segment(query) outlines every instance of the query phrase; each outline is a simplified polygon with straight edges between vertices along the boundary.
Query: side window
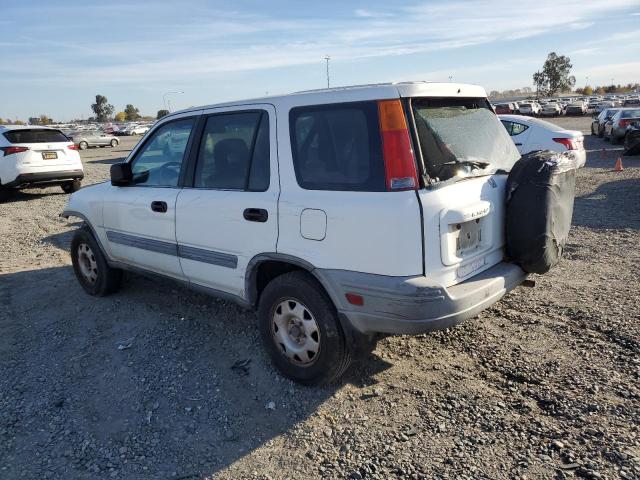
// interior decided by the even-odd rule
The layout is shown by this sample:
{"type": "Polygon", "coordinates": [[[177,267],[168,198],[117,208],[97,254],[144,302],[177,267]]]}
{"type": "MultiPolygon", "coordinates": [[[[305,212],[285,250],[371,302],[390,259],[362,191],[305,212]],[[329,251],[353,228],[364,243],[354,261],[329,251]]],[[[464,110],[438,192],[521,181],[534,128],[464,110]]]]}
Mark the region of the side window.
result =
{"type": "Polygon", "coordinates": [[[290,133],[295,173],[299,185],[304,189],[317,190],[358,191],[385,191],[385,177],[380,138],[377,106],[376,102],[358,102],[352,103],[295,108],[290,111],[290,133]]]}
{"type": "Polygon", "coordinates": [[[505,120],[501,120],[501,122],[507,131],[508,135],[512,135],[512,133],[513,123],[509,121],[505,120]]]}
{"type": "Polygon", "coordinates": [[[510,135],[515,136],[520,134],[527,130],[529,127],[526,125],[521,124],[514,122],[513,121],[511,130],[510,135]]]}
{"type": "Polygon", "coordinates": [[[269,188],[270,164],[269,121],[267,112],[239,112],[213,115],[207,119],[200,144],[195,174],[194,187],[200,188],[265,191],[269,188]]]}
{"type": "Polygon", "coordinates": [[[172,187],[177,186],[179,176],[187,145],[195,122],[195,118],[188,118],[167,123],[155,131],[145,143],[132,162],[132,170],[134,183],[139,185],[152,186],[172,187]]]}

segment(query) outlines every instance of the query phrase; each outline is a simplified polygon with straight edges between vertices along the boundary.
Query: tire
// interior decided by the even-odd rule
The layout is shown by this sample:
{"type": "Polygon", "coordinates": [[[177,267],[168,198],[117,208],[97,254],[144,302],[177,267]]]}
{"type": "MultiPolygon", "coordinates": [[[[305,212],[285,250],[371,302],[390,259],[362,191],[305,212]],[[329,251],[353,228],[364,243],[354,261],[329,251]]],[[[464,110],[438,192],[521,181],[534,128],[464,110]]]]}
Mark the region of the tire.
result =
{"type": "Polygon", "coordinates": [[[79,180],[72,180],[74,181],[67,182],[61,185],[62,190],[66,193],[72,193],[78,191],[81,187],[81,181],[79,180]]]}
{"type": "Polygon", "coordinates": [[[80,150],[86,150],[88,147],[88,143],[85,141],[81,141],[78,146],[80,150]]]}
{"type": "Polygon", "coordinates": [[[110,145],[113,149],[114,148],[119,144],[118,140],[114,139],[112,139],[110,143],[110,145]]]}
{"type": "Polygon", "coordinates": [[[340,324],[335,307],[319,283],[307,272],[295,271],[276,277],[265,288],[259,300],[257,316],[264,345],[273,363],[286,377],[305,385],[320,385],[334,382],[346,371],[352,361],[352,353],[340,324]]]}
{"type": "Polygon", "coordinates": [[[87,293],[93,296],[105,296],[115,292],[120,286],[122,279],[122,270],[110,268],[97,242],[88,228],[84,227],[79,229],[75,232],[71,242],[71,256],[74,272],[80,284],[87,293]]]}

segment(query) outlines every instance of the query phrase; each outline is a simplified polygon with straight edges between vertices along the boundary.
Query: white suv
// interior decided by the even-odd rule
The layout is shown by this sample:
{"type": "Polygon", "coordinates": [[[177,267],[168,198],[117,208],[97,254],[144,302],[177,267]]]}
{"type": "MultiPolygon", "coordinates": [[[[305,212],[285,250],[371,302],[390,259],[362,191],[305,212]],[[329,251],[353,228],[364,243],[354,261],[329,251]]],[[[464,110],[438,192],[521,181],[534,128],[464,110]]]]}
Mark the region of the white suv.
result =
{"type": "Polygon", "coordinates": [[[63,190],[68,193],[75,192],[81,188],[81,180],[84,176],[82,163],[76,145],[60,131],[52,128],[28,126],[0,126],[0,201],[6,199],[16,189],[32,187],[44,187],[52,185],[61,185],[63,190]]]}
{"type": "Polygon", "coordinates": [[[520,156],[487,100],[484,88],[472,85],[417,82],[331,89],[188,109],[162,118],[122,163],[111,166],[111,181],[85,188],[71,196],[63,215],[83,218],[86,226],[76,232],[71,245],[72,266],[81,285],[91,295],[104,295],[117,290],[124,269],[161,275],[256,309],[262,337],[275,365],[289,377],[306,384],[324,383],[340,376],[354,356],[371,349],[378,334],[415,334],[446,328],[478,314],[526,279],[524,271],[515,264],[504,261],[506,175],[520,156]]]}

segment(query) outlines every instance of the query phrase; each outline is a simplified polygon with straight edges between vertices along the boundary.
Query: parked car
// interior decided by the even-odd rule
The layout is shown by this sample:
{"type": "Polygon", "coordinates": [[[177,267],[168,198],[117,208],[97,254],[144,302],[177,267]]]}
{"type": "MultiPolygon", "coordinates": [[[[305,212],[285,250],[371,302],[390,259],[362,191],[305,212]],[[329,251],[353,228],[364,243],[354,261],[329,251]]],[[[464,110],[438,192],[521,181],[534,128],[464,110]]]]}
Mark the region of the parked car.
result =
{"type": "Polygon", "coordinates": [[[21,126],[4,125],[0,127],[0,150],[3,154],[0,158],[0,201],[5,200],[15,191],[22,188],[45,187],[53,185],[60,185],[65,193],[70,193],[76,191],[81,188],[81,181],[84,176],[82,163],[76,147],[71,140],[59,130],[45,127],[21,126]]]}
{"type": "Polygon", "coordinates": [[[514,142],[519,152],[523,154],[538,150],[548,150],[558,152],[569,152],[575,157],[578,168],[584,166],[586,161],[586,152],[584,148],[584,137],[580,131],[568,130],[543,120],[535,118],[511,115],[498,115],[501,121],[514,142]]]}
{"type": "Polygon", "coordinates": [[[640,107],[640,98],[628,98],[624,100],[623,106],[626,107],[633,107],[637,108],[640,107]]]}
{"type": "Polygon", "coordinates": [[[518,111],[513,103],[499,103],[495,105],[495,113],[500,114],[512,114],[518,111]]]}
{"type": "Polygon", "coordinates": [[[634,155],[640,155],[640,122],[632,122],[627,128],[624,141],[624,149],[623,154],[627,156],[634,155]]]}
{"type": "Polygon", "coordinates": [[[613,108],[608,108],[603,110],[592,118],[591,129],[591,133],[601,138],[604,136],[605,125],[607,121],[609,121],[618,110],[619,109],[613,108]]]}
{"type": "Polygon", "coordinates": [[[569,116],[570,115],[585,115],[588,110],[587,106],[585,102],[580,101],[567,105],[565,110],[565,114],[569,116]]]}
{"type": "Polygon", "coordinates": [[[545,116],[557,116],[561,115],[562,111],[562,110],[561,106],[557,103],[547,103],[547,104],[543,106],[540,112],[540,115],[545,116]]]}
{"type": "Polygon", "coordinates": [[[77,145],[80,150],[84,150],[90,147],[106,146],[117,147],[120,141],[113,135],[99,131],[94,130],[92,131],[76,132],[72,134],[72,138],[75,145],[77,145]]]}
{"type": "Polygon", "coordinates": [[[128,135],[136,136],[137,135],[144,135],[149,129],[149,127],[144,125],[134,125],[129,128],[126,129],[128,135]]]}
{"type": "Polygon", "coordinates": [[[640,109],[628,108],[620,108],[611,118],[610,120],[605,123],[604,132],[604,139],[612,142],[610,143],[617,143],[625,137],[628,126],[634,122],[640,120],[640,109]]]}
{"type": "Polygon", "coordinates": [[[528,102],[526,103],[520,103],[519,113],[525,115],[536,115],[540,114],[541,108],[540,104],[536,102],[528,102]]]}
{"type": "Polygon", "coordinates": [[[284,374],[301,383],[316,384],[334,380],[342,374],[353,358],[372,349],[378,334],[417,334],[449,327],[484,310],[526,279],[520,266],[505,260],[505,191],[508,172],[521,157],[486,98],[484,89],[474,85],[418,82],[333,89],[187,109],[162,118],[133,149],[125,162],[111,166],[111,181],[86,187],[71,197],[62,215],[83,218],[85,226],[76,231],[70,244],[73,267],[80,285],[91,295],[103,296],[118,289],[124,269],[148,272],[175,279],[194,288],[228,298],[257,311],[258,327],[271,360],[284,374]]]}

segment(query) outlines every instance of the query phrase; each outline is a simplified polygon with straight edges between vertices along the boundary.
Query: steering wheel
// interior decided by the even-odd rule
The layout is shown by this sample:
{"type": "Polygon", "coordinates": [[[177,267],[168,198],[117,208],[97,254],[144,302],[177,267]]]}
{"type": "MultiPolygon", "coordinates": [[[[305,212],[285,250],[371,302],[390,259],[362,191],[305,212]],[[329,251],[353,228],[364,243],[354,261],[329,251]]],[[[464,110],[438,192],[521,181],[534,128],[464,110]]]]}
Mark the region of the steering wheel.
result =
{"type": "Polygon", "coordinates": [[[179,174],[181,166],[181,162],[173,161],[164,164],[158,168],[158,173],[161,180],[163,184],[172,184],[177,178],[179,174]]]}

